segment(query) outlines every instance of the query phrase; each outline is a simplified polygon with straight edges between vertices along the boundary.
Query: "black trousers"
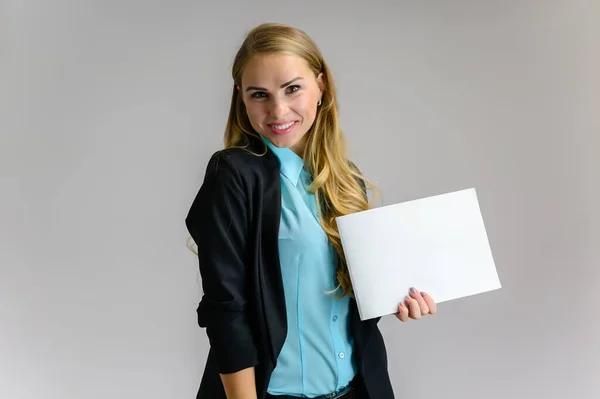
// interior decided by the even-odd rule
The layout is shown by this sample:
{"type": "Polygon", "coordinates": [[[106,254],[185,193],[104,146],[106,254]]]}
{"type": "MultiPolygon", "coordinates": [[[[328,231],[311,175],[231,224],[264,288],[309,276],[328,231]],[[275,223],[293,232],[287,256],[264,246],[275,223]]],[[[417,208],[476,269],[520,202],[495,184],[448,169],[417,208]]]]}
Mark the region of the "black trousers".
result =
{"type": "MultiPolygon", "coordinates": [[[[364,386],[362,383],[362,379],[359,378],[359,376],[356,376],[351,383],[353,388],[349,391],[341,396],[339,396],[339,399],[370,399],[365,392],[364,386]]],[[[267,393],[266,399],[300,399],[296,396],[282,395],[272,395],[267,393]]],[[[315,399],[319,399],[322,397],[320,396],[315,399]]]]}
{"type": "MultiPolygon", "coordinates": [[[[340,399],[365,399],[365,397],[364,396],[360,396],[359,392],[358,394],[356,387],[354,389],[348,392],[339,398],[340,399]]],[[[266,398],[269,399],[299,399],[298,397],[286,395],[273,395],[267,394],[266,398]]]]}
{"type": "MultiPolygon", "coordinates": [[[[355,388],[353,389],[342,396],[339,397],[339,399],[363,399],[367,398],[365,396],[361,396],[357,389],[355,388]]],[[[267,394],[266,398],[269,399],[299,399],[299,398],[295,396],[283,395],[273,395],[267,394]]]]}

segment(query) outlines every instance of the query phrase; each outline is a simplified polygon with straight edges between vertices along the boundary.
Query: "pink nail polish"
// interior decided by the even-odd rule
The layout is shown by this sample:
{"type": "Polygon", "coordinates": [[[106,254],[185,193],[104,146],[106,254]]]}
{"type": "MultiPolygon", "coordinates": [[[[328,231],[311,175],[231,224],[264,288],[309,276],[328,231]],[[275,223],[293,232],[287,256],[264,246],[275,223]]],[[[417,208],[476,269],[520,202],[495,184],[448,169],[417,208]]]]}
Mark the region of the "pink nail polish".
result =
{"type": "Polygon", "coordinates": [[[422,292],[420,293],[422,297],[425,297],[426,295],[426,293],[424,292],[422,292]]]}
{"type": "Polygon", "coordinates": [[[416,289],[413,287],[411,287],[410,290],[410,292],[414,294],[415,292],[416,294],[416,289]]]}

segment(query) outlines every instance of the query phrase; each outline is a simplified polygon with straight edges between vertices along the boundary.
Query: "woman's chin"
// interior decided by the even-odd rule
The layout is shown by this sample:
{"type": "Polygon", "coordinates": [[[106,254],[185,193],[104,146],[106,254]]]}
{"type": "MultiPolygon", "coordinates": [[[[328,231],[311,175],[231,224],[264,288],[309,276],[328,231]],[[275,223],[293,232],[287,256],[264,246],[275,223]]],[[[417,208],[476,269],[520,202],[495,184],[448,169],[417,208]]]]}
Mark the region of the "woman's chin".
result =
{"type": "Polygon", "coordinates": [[[279,148],[288,148],[294,144],[294,140],[290,137],[286,135],[282,135],[271,133],[268,137],[273,144],[279,148]]]}

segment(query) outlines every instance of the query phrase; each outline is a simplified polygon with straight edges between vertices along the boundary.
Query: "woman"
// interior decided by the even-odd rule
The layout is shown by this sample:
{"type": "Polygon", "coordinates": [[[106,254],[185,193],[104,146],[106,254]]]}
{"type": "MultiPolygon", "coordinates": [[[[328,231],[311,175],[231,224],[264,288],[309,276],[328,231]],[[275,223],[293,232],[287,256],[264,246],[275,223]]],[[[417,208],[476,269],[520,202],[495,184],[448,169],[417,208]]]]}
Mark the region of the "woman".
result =
{"type": "MultiPolygon", "coordinates": [[[[335,85],[331,73],[315,43],[302,31],[279,24],[261,24],[250,32],[237,53],[232,70],[234,84],[230,111],[225,134],[225,149],[215,153],[209,161],[204,181],[186,218],[186,225],[197,246],[204,294],[197,311],[199,325],[205,328],[211,344],[197,399],[250,399],[307,397],[388,399],[394,397],[387,369],[386,349],[375,319],[360,321],[335,219],[339,216],[369,209],[364,176],[347,159],[343,135],[339,127],[335,85]]],[[[400,303],[396,317],[402,321],[436,312],[436,303],[427,295],[412,288],[404,303],[400,303]]]]}

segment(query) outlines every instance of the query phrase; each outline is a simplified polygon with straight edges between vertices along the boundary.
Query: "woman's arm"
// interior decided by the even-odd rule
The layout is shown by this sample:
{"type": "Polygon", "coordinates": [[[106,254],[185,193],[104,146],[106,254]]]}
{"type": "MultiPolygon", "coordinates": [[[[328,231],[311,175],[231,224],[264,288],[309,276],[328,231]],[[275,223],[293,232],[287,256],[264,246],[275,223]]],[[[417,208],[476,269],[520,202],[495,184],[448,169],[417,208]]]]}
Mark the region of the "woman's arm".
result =
{"type": "MultiPolygon", "coordinates": [[[[195,198],[185,222],[188,230],[198,247],[199,265],[204,293],[198,308],[198,324],[205,328],[219,373],[227,376],[228,389],[232,392],[242,392],[250,387],[250,377],[254,376],[253,367],[259,363],[257,350],[247,311],[248,303],[246,296],[247,279],[245,258],[248,225],[247,194],[241,177],[235,166],[227,156],[218,152],[210,158],[203,183],[195,198]]],[[[244,395],[255,394],[255,388],[244,395]]]]}
{"type": "Polygon", "coordinates": [[[221,379],[225,389],[226,395],[228,399],[257,399],[255,380],[255,370],[253,366],[234,373],[226,374],[221,374],[221,379]]]}

